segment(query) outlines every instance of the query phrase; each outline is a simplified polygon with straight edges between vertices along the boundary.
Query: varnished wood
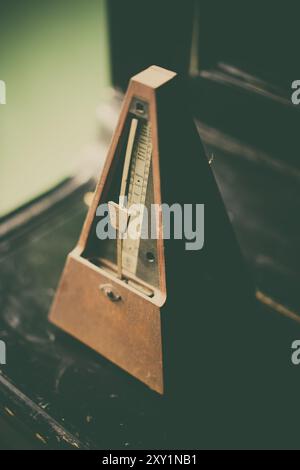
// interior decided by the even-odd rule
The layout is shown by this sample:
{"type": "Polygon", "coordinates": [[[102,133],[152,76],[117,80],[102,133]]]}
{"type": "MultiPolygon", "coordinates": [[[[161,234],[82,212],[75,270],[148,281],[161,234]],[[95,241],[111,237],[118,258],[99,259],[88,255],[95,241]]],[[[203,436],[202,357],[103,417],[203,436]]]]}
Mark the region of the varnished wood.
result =
{"type": "MultiPolygon", "coordinates": [[[[131,287],[118,284],[122,300],[118,303],[112,303],[101,291],[101,285],[110,284],[115,288],[117,281],[104,271],[85,260],[81,256],[85,248],[95,215],[96,210],[102,198],[103,191],[108,180],[110,170],[133,96],[137,96],[148,101],[153,135],[153,161],[155,204],[161,204],[160,189],[158,143],[155,101],[155,89],[161,87],[173,78],[176,74],[154,66],[132,78],[128,91],[125,98],[118,125],[111,144],[104,169],[99,182],[76,249],[70,254],[55,301],[50,313],[50,320],[58,326],[79,339],[139,379],[158,392],[163,394],[162,344],[159,306],[164,303],[166,296],[164,258],[162,240],[161,214],[159,224],[160,234],[157,241],[159,258],[160,288],[153,300],[129,289],[131,287]]],[[[127,145],[132,151],[132,134],[127,145]]],[[[125,192],[123,179],[121,191],[125,192]]],[[[128,168],[128,158],[124,165],[128,168]]],[[[120,277],[120,266],[118,272],[120,277]]]]}
{"type": "Polygon", "coordinates": [[[161,339],[159,307],[145,300],[113,276],[110,276],[104,271],[85,260],[74,252],[69,255],[59,288],[61,295],[56,298],[52,311],[51,319],[55,324],[86,344],[130,373],[144,382],[151,384],[151,388],[161,392],[163,388],[161,339]],[[103,294],[102,288],[107,285],[120,295],[120,301],[113,302],[103,294]]]}
{"type": "Polygon", "coordinates": [[[159,393],[175,394],[183,387],[197,388],[194,372],[199,366],[197,336],[202,327],[204,316],[217,316],[221,305],[237,311],[239,316],[240,300],[252,295],[251,285],[248,281],[230,224],[192,119],[185,108],[183,94],[175,73],[154,66],[132,77],[104,167],[77,246],[69,256],[50,314],[50,320],[57,325],[103,355],[159,393]],[[105,200],[108,189],[115,184],[112,172],[132,100],[135,96],[148,103],[152,135],[153,197],[155,204],[192,203],[206,203],[205,247],[202,251],[186,252],[183,240],[163,240],[162,212],[157,213],[158,236],[157,247],[159,279],[158,288],[153,289],[152,298],[120,279],[84,257],[94,226],[97,206],[105,200]],[[191,297],[199,299],[200,312],[186,312],[191,297]],[[211,286],[207,284],[208,277],[213,279],[214,297],[210,299],[211,286]],[[222,241],[217,237],[222,231],[222,241]],[[201,311],[201,304],[206,307],[201,311]]]}

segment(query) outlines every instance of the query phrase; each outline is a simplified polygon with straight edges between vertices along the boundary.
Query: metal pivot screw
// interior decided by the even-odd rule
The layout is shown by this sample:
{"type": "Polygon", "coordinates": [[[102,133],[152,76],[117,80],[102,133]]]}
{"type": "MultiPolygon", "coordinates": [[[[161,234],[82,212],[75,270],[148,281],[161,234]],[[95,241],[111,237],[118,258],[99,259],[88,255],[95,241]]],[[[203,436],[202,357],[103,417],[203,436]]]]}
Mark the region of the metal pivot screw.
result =
{"type": "Polygon", "coordinates": [[[113,289],[112,285],[108,284],[104,284],[99,286],[100,289],[111,301],[116,302],[121,300],[121,297],[119,293],[113,290],[113,289]]]}

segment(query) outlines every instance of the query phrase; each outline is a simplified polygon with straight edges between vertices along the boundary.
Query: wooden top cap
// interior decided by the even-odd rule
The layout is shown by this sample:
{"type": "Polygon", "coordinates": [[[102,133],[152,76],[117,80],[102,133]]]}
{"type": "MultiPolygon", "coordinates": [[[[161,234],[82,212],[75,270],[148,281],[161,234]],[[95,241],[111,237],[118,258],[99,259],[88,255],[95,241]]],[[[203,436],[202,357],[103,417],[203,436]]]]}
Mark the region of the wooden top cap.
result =
{"type": "Polygon", "coordinates": [[[132,77],[132,81],[138,82],[148,86],[155,89],[163,85],[167,82],[172,79],[177,75],[176,73],[158,66],[153,65],[143,71],[132,77]]]}

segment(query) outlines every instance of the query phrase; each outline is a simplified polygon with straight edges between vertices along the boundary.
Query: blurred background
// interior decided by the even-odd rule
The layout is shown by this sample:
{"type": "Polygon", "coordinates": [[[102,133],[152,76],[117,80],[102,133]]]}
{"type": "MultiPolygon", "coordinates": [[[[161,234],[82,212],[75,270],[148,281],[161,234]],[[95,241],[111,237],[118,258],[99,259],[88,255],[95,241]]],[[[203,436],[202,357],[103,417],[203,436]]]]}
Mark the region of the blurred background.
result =
{"type": "Polygon", "coordinates": [[[64,179],[75,173],[84,155],[88,157],[89,147],[97,138],[96,106],[101,100],[103,89],[110,84],[109,50],[107,32],[107,10],[104,0],[91,0],[87,3],[82,0],[28,0],[24,2],[16,0],[5,1],[0,0],[0,77],[6,82],[7,92],[7,105],[0,107],[0,216],[5,215],[50,189],[64,179]]]}
{"type": "Polygon", "coordinates": [[[135,0],[91,0],[87,3],[82,0],[0,0],[0,77],[7,84],[7,106],[0,106],[0,149],[1,181],[0,215],[4,216],[52,187],[78,170],[78,166],[89,154],[99,132],[100,123],[96,118],[96,108],[103,101],[108,85],[125,90],[130,76],[153,63],[172,69],[190,78],[190,87],[193,91],[194,113],[211,127],[219,128],[251,145],[271,153],[277,158],[298,167],[297,151],[299,147],[296,125],[299,119],[299,110],[290,104],[291,82],[296,79],[299,68],[297,57],[297,2],[289,1],[289,6],[284,8],[281,3],[270,6],[254,2],[245,5],[240,2],[192,1],[154,1],[146,5],[135,0]]]}
{"type": "Polygon", "coordinates": [[[120,108],[122,97],[131,76],[153,63],[176,71],[186,80],[186,94],[209,157],[214,156],[213,169],[244,253],[254,267],[257,279],[269,277],[271,271],[279,297],[298,307],[298,269],[295,256],[297,233],[297,220],[290,215],[299,211],[298,198],[300,141],[298,132],[300,107],[291,104],[291,83],[298,78],[299,64],[297,60],[298,18],[297,1],[289,0],[287,7],[280,4],[270,6],[255,2],[244,4],[235,1],[221,2],[200,0],[152,2],[147,5],[136,0],[41,0],[0,0],[0,79],[5,80],[7,89],[7,104],[0,107],[0,214],[3,222],[0,234],[4,234],[66,196],[92,176],[98,177],[120,108]],[[282,288],[282,276],[289,277],[289,294],[282,288]],[[50,200],[43,196],[51,194],[50,200]]]}
{"type": "MultiPolygon", "coordinates": [[[[104,160],[130,76],[153,64],[179,72],[185,83],[186,97],[203,142],[228,213],[256,287],[257,311],[261,320],[258,330],[271,333],[266,341],[273,339],[278,356],[271,375],[268,368],[261,374],[271,385],[260,388],[256,403],[249,395],[244,408],[257,407],[261,422],[253,424],[252,440],[270,446],[299,446],[296,418],[299,371],[290,365],[290,344],[298,334],[300,318],[299,278],[300,148],[299,128],[300,107],[291,104],[292,82],[300,79],[299,54],[299,0],[276,2],[194,0],[0,0],[0,79],[6,82],[7,104],[0,106],[0,335],[8,345],[9,359],[0,376],[0,446],[22,447],[143,448],[151,443],[152,448],[165,448],[174,442],[165,432],[168,424],[157,426],[156,418],[163,416],[156,402],[98,356],[50,328],[47,315],[67,253],[75,246],[104,160]]],[[[223,445],[230,433],[225,429],[220,441],[223,445]]],[[[207,427],[202,436],[205,443],[207,427]]]]}

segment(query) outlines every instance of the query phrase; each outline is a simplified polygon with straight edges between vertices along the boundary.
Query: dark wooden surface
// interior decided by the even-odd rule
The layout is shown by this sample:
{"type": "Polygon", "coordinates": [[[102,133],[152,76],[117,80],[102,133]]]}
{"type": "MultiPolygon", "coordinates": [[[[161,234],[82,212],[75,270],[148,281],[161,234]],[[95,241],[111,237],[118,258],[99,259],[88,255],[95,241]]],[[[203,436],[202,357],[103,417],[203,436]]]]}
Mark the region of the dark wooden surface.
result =
{"type": "Polygon", "coordinates": [[[300,209],[300,199],[299,188],[300,178],[297,172],[286,173],[284,168],[265,161],[255,160],[252,153],[248,154],[249,148],[237,147],[233,153],[230,149],[235,144],[234,140],[228,142],[228,150],[224,152],[212,145],[208,146],[210,154],[214,156],[213,166],[218,183],[245,257],[251,266],[256,285],[261,290],[300,315],[299,279],[300,273],[298,240],[300,235],[300,229],[298,216],[300,209]]]}
{"type": "MultiPolygon", "coordinates": [[[[171,405],[91,351],[50,325],[47,320],[47,314],[67,252],[75,245],[86,210],[82,197],[88,188],[84,188],[38,220],[1,242],[1,304],[0,337],[7,342],[7,365],[1,367],[0,383],[1,413],[6,424],[19,436],[5,440],[11,434],[5,429],[2,445],[59,448],[127,448],[210,447],[238,443],[241,430],[233,429],[230,412],[219,416],[217,403],[203,403],[200,395],[192,410],[186,402],[171,405]],[[208,405],[211,409],[209,418],[204,411],[208,405]],[[183,418],[182,413],[186,408],[188,415],[183,418]],[[218,427],[223,430],[220,436],[218,427]]],[[[278,224],[277,211],[280,194],[295,212],[299,206],[292,184],[277,174],[271,176],[252,166],[241,157],[234,157],[215,150],[214,166],[225,200],[241,242],[243,250],[250,263],[260,288],[281,300],[293,298],[292,282],[298,274],[294,254],[297,250],[293,221],[278,224]],[[271,183],[282,190],[269,193],[271,183]]],[[[261,358],[257,353],[255,338],[252,346],[253,370],[248,372],[255,381],[259,392],[255,397],[245,396],[243,401],[246,412],[242,423],[244,439],[239,445],[296,446],[299,439],[293,431],[293,424],[297,424],[299,409],[296,397],[300,383],[300,371],[290,364],[290,341],[300,336],[299,325],[258,303],[255,309],[260,313],[257,328],[259,338],[264,334],[268,352],[268,380],[259,383],[261,358]],[[257,421],[249,419],[249,415],[254,414],[257,421]]],[[[230,342],[230,332],[235,326],[230,324],[225,334],[230,342]]],[[[234,403],[228,403],[229,409],[234,409],[234,403]]],[[[218,396],[222,404],[222,388],[218,396]]],[[[293,297],[297,304],[297,291],[293,297]]],[[[287,216],[283,210],[280,217],[287,216]]],[[[200,370],[190,372],[201,374],[200,370]]]]}
{"type": "MultiPolygon", "coordinates": [[[[251,6],[250,19],[246,8],[224,5],[223,16],[211,1],[201,5],[199,45],[200,66],[207,69],[193,77],[191,88],[194,115],[199,119],[199,131],[205,142],[215,175],[244,255],[263,302],[256,301],[250,313],[251,323],[242,328],[229,320],[220,335],[220,323],[215,319],[215,336],[211,329],[202,361],[206,366],[190,371],[191,375],[200,375],[204,389],[197,394],[187,385],[181,400],[174,401],[159,397],[101,357],[49,324],[47,316],[67,253],[75,246],[87,209],[83,201],[86,192],[94,189],[93,182],[62,200],[46,198],[43,206],[48,209],[32,221],[27,209],[25,227],[15,218],[15,231],[0,240],[0,338],[7,343],[7,365],[0,367],[0,448],[69,449],[241,448],[299,448],[299,413],[300,368],[291,365],[291,341],[300,338],[300,327],[298,321],[300,314],[299,285],[299,211],[300,207],[299,174],[299,108],[292,107],[289,94],[291,81],[297,78],[295,54],[286,54],[284,48],[296,48],[297,15],[276,7],[272,25],[268,23],[270,12],[267,6],[259,11],[251,6]],[[229,377],[224,352],[237,334],[241,337],[241,348],[235,351],[240,367],[233,364],[229,377]],[[262,74],[260,80],[240,72],[241,67],[249,73],[262,74]],[[262,80],[272,82],[280,75],[275,88],[262,80]],[[273,32],[266,37],[266,23],[273,32]],[[238,66],[229,68],[222,60],[238,66]],[[282,95],[278,89],[282,86],[286,92],[282,95]]],[[[122,7],[128,16],[120,15],[120,2],[111,2],[110,10],[114,84],[125,88],[130,75],[154,62],[187,74],[188,68],[193,4],[182,14],[182,4],[168,1],[163,9],[160,1],[147,13],[156,23],[156,36],[152,35],[154,22],[142,23],[139,1],[122,7]]],[[[190,298],[190,308],[197,308],[197,296],[190,298]]],[[[225,306],[219,315],[231,318],[225,306]]],[[[0,226],[0,235],[5,233],[5,226],[0,226]]],[[[206,313],[199,309],[199,316],[206,313]]]]}
{"type": "MultiPolygon", "coordinates": [[[[299,232],[298,216],[300,203],[298,173],[269,159],[221,132],[199,123],[200,132],[205,141],[209,157],[213,156],[212,167],[246,260],[259,290],[273,301],[271,308],[257,301],[251,311],[251,329],[238,327],[229,321],[221,335],[217,317],[214,324],[218,343],[211,332],[204,360],[206,367],[190,371],[203,379],[203,391],[195,395],[187,385],[181,400],[175,401],[160,397],[98,355],[49,324],[47,315],[67,253],[75,246],[87,209],[83,201],[86,192],[94,189],[95,183],[91,182],[1,240],[0,247],[0,338],[7,342],[7,365],[0,368],[0,448],[130,449],[244,447],[300,447],[298,437],[300,370],[291,364],[291,342],[300,337],[300,325],[279,313],[283,309],[296,317],[300,311],[298,290],[299,278],[298,248],[299,232]],[[231,367],[231,375],[227,375],[228,364],[224,364],[222,349],[229,347],[235,335],[241,335],[241,348],[235,352],[240,365],[231,367]]],[[[191,302],[190,308],[199,308],[196,297],[191,302]]],[[[230,318],[225,306],[220,315],[230,318]]]]}

